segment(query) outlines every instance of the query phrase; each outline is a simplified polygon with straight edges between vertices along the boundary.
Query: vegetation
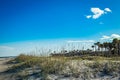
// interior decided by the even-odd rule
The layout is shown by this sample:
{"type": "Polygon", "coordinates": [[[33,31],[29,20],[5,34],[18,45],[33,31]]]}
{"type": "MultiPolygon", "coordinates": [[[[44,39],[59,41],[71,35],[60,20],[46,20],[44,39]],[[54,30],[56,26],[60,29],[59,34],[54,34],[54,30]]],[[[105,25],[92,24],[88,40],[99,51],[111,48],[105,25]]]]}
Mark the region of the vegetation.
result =
{"type": "Polygon", "coordinates": [[[68,56],[66,57],[75,56],[87,56],[85,55],[94,56],[102,56],[106,57],[115,56],[120,56],[120,40],[116,38],[111,41],[113,42],[105,42],[101,43],[99,42],[93,43],[95,44],[91,46],[93,50],[89,49],[85,50],[76,50],[68,51],[66,50],[62,51],[59,53],[53,52],[55,53],[51,53],[52,56],[68,56]]]}
{"type": "Polygon", "coordinates": [[[37,77],[41,77],[42,80],[50,80],[49,77],[50,74],[61,75],[65,77],[70,77],[70,76],[78,78],[78,77],[84,79],[90,79],[96,76],[97,75],[103,74],[106,75],[110,75],[114,76],[119,74],[120,72],[120,52],[120,40],[116,39],[115,39],[111,42],[106,42],[102,43],[98,42],[93,44],[95,45],[91,46],[93,49],[94,50],[87,49],[89,50],[79,50],[67,51],[65,50],[60,53],[55,53],[57,52],[51,53],[51,55],[50,56],[46,56],[30,55],[21,54],[18,56],[13,60],[9,61],[9,63],[14,63],[13,66],[8,69],[7,72],[14,73],[15,73],[16,77],[20,79],[21,80],[28,80],[29,76],[34,75],[32,76],[37,75],[37,77]],[[94,76],[91,76],[92,75],[94,76]]]}
{"type": "MultiPolygon", "coordinates": [[[[120,40],[116,38],[115,39],[114,38],[112,42],[104,42],[102,43],[98,42],[94,44],[97,45],[98,49],[96,50],[95,48],[95,51],[98,51],[106,53],[108,55],[120,55],[120,40]]],[[[92,47],[93,47],[93,46],[92,45],[92,47]]]]}
{"type": "Polygon", "coordinates": [[[37,77],[42,77],[43,80],[44,80],[48,79],[49,80],[48,77],[50,74],[61,75],[67,76],[80,77],[80,76],[86,78],[90,78],[90,74],[95,75],[99,73],[99,72],[103,73],[107,75],[111,75],[113,71],[114,72],[119,72],[120,64],[120,57],[108,57],[92,56],[81,56],[83,57],[76,56],[66,57],[62,56],[50,57],[52,56],[46,57],[37,56],[21,54],[13,60],[12,59],[11,63],[14,62],[15,64],[6,71],[10,73],[15,73],[16,77],[23,80],[28,80],[29,76],[32,75],[37,75],[37,77]],[[94,71],[90,71],[91,68],[94,71]]]}
{"type": "Polygon", "coordinates": [[[96,61],[98,62],[94,62],[90,64],[88,62],[87,66],[91,68],[92,70],[93,68],[93,72],[97,73],[96,74],[101,72],[101,74],[110,75],[117,75],[119,74],[116,74],[120,72],[119,68],[120,70],[120,62],[109,61],[107,62],[102,62],[96,61]]]}
{"type": "MultiPolygon", "coordinates": [[[[67,59],[60,57],[55,58],[53,57],[45,57],[29,55],[22,54],[20,55],[13,60],[12,59],[11,64],[13,62],[17,63],[15,64],[11,67],[9,68],[7,72],[14,73],[14,72],[17,73],[22,73],[22,71],[26,71],[27,73],[26,69],[28,68],[32,68],[32,72],[33,71],[37,68],[37,70],[40,70],[39,74],[38,72],[39,76],[45,76],[42,78],[46,78],[47,74],[59,74],[61,70],[62,71],[64,69],[65,61],[66,63],[67,59]]],[[[22,74],[22,78],[25,78],[23,77],[27,74],[23,75],[22,74]]],[[[18,75],[21,76],[21,74],[18,75]]]]}

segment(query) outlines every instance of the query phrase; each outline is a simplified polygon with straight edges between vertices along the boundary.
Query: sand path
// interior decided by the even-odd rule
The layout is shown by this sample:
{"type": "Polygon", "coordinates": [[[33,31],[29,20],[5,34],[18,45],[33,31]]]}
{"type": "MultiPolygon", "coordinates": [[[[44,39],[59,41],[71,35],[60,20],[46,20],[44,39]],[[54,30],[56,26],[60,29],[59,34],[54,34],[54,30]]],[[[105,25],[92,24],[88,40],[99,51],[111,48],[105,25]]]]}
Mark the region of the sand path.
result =
{"type": "Polygon", "coordinates": [[[11,66],[10,65],[5,63],[7,62],[12,59],[10,58],[0,58],[0,73],[6,71],[4,70],[9,69],[7,68],[11,66]]]}

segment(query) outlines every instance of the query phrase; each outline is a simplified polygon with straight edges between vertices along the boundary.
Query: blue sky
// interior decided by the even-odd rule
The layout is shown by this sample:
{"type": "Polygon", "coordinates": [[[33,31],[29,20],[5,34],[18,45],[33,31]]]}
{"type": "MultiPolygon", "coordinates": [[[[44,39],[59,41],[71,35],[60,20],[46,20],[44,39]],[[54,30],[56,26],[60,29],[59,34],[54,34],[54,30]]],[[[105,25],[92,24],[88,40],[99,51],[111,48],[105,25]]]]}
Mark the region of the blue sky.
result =
{"type": "Polygon", "coordinates": [[[14,46],[21,42],[27,42],[32,41],[34,42],[39,40],[40,43],[51,40],[54,42],[54,40],[64,41],[69,40],[77,40],[78,42],[81,40],[93,40],[98,41],[101,39],[110,39],[110,37],[120,37],[120,7],[120,0],[0,0],[0,46],[2,47],[0,50],[1,54],[5,53],[6,49],[4,51],[3,48],[14,46]]]}

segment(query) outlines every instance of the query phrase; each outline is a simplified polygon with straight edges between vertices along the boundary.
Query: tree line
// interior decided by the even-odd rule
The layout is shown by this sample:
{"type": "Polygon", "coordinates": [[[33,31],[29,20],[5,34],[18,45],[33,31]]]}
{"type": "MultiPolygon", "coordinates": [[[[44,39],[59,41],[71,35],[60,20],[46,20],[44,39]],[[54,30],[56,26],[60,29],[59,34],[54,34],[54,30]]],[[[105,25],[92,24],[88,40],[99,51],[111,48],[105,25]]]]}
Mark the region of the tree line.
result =
{"type": "Polygon", "coordinates": [[[120,40],[116,38],[111,41],[113,42],[105,42],[101,43],[99,42],[93,43],[95,44],[91,46],[95,52],[99,52],[103,53],[107,55],[120,55],[120,40]]]}
{"type": "Polygon", "coordinates": [[[104,43],[99,42],[93,43],[95,44],[91,46],[93,50],[89,49],[85,50],[74,50],[70,51],[64,50],[58,53],[56,52],[50,54],[53,56],[80,56],[84,55],[97,56],[120,56],[120,39],[114,38],[116,39],[114,39],[110,42],[102,42],[104,43]]]}

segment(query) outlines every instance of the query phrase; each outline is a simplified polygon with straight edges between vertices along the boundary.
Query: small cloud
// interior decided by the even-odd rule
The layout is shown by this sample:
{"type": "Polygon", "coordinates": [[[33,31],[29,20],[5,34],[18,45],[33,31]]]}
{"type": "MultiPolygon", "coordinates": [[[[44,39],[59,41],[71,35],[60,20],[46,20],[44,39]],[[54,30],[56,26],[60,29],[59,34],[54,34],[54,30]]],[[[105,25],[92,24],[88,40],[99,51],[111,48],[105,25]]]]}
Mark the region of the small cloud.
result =
{"type": "Polygon", "coordinates": [[[108,12],[112,12],[109,8],[105,8],[104,11],[108,12]]]}
{"type": "Polygon", "coordinates": [[[87,42],[94,43],[96,41],[92,40],[68,40],[67,43],[80,43],[87,42]]]}
{"type": "Polygon", "coordinates": [[[101,40],[110,39],[111,37],[105,35],[103,36],[102,37],[101,39],[100,37],[101,40]]]}
{"type": "Polygon", "coordinates": [[[103,40],[111,40],[115,38],[116,38],[120,39],[120,35],[118,34],[113,34],[109,36],[103,35],[105,36],[101,36],[103,37],[99,39],[103,40]]]}
{"type": "Polygon", "coordinates": [[[92,17],[92,15],[87,15],[86,18],[88,18],[88,19],[92,17]]]}
{"type": "Polygon", "coordinates": [[[106,8],[103,10],[99,8],[91,8],[91,12],[94,13],[92,15],[88,15],[85,17],[89,19],[90,18],[97,19],[102,16],[102,15],[107,13],[112,11],[108,8],[106,8]]]}

